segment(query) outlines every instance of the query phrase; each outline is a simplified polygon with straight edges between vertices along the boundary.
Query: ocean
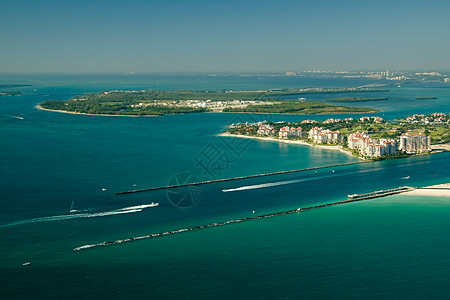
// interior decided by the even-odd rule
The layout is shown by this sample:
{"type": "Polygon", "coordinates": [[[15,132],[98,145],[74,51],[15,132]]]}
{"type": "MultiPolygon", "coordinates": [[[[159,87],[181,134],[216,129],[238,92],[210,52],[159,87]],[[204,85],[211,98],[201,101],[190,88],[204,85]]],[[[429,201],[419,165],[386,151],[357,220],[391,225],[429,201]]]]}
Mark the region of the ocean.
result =
{"type": "MultiPolygon", "coordinates": [[[[339,152],[298,145],[216,136],[230,124],[243,121],[298,121],[306,119],[323,120],[331,116],[223,114],[190,114],[159,117],[109,117],[66,114],[37,110],[34,105],[46,99],[66,99],[89,92],[117,89],[233,89],[238,90],[305,87],[350,87],[371,84],[371,80],[322,78],[179,75],[0,75],[0,85],[27,84],[31,86],[0,88],[0,90],[21,90],[22,96],[0,97],[0,252],[1,298],[116,298],[149,297],[160,299],[239,298],[324,299],[395,298],[400,299],[447,298],[450,260],[448,240],[450,204],[448,198],[399,195],[310,211],[80,251],[72,251],[80,246],[203,225],[343,200],[350,194],[361,193],[407,185],[419,187],[450,182],[450,154],[444,153],[279,175],[210,184],[197,187],[113,196],[117,192],[163,186],[179,183],[227,178],[279,171],[358,162],[355,158],[339,152]],[[141,208],[153,202],[160,204],[156,207],[141,208]],[[72,203],[78,214],[68,213],[72,203]]],[[[373,98],[382,95],[390,100],[356,104],[384,110],[374,114],[390,120],[418,113],[450,112],[450,85],[442,83],[415,83],[389,87],[389,92],[373,93],[373,98]],[[438,98],[418,101],[417,96],[438,98]]]]}

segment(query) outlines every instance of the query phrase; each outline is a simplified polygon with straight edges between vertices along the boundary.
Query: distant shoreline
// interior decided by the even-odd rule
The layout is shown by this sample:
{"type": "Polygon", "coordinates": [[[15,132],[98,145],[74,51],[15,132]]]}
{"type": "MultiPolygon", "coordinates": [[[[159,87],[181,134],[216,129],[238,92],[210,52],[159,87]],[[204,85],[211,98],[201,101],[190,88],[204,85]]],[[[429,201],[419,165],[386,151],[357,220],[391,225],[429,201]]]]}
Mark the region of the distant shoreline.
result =
{"type": "Polygon", "coordinates": [[[342,146],[322,145],[317,145],[308,143],[304,141],[298,140],[286,140],[274,138],[266,137],[257,137],[253,136],[239,135],[231,134],[227,132],[222,133],[217,135],[220,136],[234,137],[241,138],[247,138],[268,141],[273,141],[290,144],[306,145],[307,146],[314,147],[327,150],[339,151],[340,152],[351,156],[363,161],[365,161],[366,160],[362,158],[354,155],[354,154],[349,151],[342,148],[342,146]]]}
{"type": "Polygon", "coordinates": [[[34,107],[40,110],[56,112],[60,113],[71,114],[79,115],[98,116],[117,117],[159,117],[161,116],[155,115],[130,115],[106,114],[96,114],[82,113],[69,111],[57,110],[48,109],[41,107],[39,104],[34,107]]]}

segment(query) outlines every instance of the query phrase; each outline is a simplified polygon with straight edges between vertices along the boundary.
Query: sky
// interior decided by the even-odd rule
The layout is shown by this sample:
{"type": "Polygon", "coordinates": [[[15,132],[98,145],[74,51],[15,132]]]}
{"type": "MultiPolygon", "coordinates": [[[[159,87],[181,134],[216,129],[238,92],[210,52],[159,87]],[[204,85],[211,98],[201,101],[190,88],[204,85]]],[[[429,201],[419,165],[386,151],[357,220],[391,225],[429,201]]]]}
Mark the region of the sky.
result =
{"type": "Polygon", "coordinates": [[[409,1],[361,0],[296,0],[259,1],[233,0],[210,1],[188,0],[89,0],[0,0],[0,73],[42,73],[151,72],[160,73],[173,72],[272,72],[299,71],[315,69],[330,70],[357,70],[450,71],[450,0],[409,1]]]}

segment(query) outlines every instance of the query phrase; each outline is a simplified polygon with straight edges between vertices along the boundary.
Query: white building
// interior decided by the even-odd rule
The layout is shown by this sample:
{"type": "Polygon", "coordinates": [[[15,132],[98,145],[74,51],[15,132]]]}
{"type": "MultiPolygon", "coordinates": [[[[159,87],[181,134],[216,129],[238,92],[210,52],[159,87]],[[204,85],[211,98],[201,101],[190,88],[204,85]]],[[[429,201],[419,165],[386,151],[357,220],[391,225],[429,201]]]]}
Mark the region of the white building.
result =
{"type": "Polygon", "coordinates": [[[320,127],[313,127],[309,132],[309,137],[314,143],[323,144],[337,144],[342,143],[343,138],[339,131],[332,131],[328,129],[324,129],[320,127]]]}
{"type": "Polygon", "coordinates": [[[284,126],[286,127],[282,127],[279,132],[279,138],[285,139],[299,137],[299,138],[303,138],[305,135],[305,134],[301,127],[294,127],[284,126]]]}
{"type": "Polygon", "coordinates": [[[398,145],[395,140],[381,139],[378,141],[369,137],[368,135],[362,132],[356,132],[348,135],[348,148],[358,150],[361,154],[367,157],[377,157],[394,155],[398,153],[398,145]]]}
{"type": "Polygon", "coordinates": [[[403,135],[402,135],[400,139],[400,147],[399,149],[404,151],[409,154],[414,153],[418,153],[427,152],[431,151],[431,140],[430,136],[427,136],[422,133],[417,134],[413,134],[407,133],[403,135]]]}
{"type": "Polygon", "coordinates": [[[276,134],[276,131],[271,125],[263,124],[261,125],[260,125],[257,131],[257,135],[264,136],[272,136],[276,134]]]}
{"type": "Polygon", "coordinates": [[[381,123],[385,120],[383,118],[379,117],[369,117],[365,116],[367,117],[362,117],[358,120],[363,123],[372,121],[376,123],[381,123]]]}

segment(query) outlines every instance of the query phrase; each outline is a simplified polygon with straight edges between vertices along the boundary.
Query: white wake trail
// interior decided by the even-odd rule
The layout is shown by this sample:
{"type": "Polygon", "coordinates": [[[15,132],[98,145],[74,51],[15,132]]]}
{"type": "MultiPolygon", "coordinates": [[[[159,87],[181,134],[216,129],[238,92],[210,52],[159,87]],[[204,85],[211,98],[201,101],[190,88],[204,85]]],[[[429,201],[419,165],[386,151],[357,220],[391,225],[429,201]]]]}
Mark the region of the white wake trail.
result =
{"type": "Polygon", "coordinates": [[[152,203],[150,204],[146,204],[128,207],[123,208],[105,212],[89,213],[77,213],[64,215],[60,215],[44,217],[22,220],[17,221],[0,226],[0,228],[32,223],[44,222],[59,221],[75,219],[84,218],[102,217],[107,216],[123,214],[142,212],[141,211],[146,208],[153,207],[160,205],[157,203],[152,203]]]}

